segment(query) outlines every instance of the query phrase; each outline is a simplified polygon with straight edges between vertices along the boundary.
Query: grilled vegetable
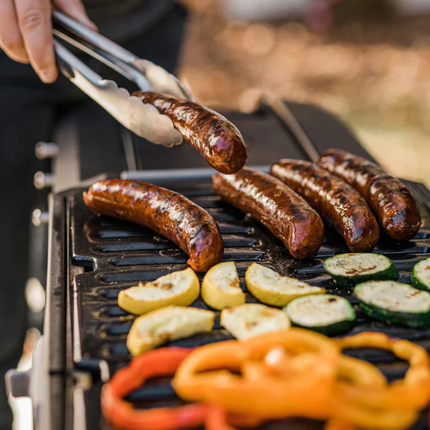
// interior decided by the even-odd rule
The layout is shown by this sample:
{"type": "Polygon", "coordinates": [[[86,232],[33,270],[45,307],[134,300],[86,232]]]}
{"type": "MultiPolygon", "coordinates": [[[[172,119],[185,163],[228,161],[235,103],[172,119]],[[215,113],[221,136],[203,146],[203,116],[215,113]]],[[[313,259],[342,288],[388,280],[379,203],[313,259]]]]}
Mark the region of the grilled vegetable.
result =
{"type": "Polygon", "coordinates": [[[101,404],[103,415],[113,426],[126,430],[135,429],[137,426],[142,429],[159,428],[160,424],[164,429],[174,429],[186,424],[191,426],[202,423],[202,417],[206,414],[201,410],[205,405],[186,405],[170,409],[167,413],[166,408],[153,408],[145,411],[133,409],[124,397],[144,385],[147,379],[153,377],[168,376],[172,375],[183,360],[191,351],[191,349],[179,348],[162,348],[142,355],[132,360],[130,364],[116,372],[112,379],[102,387],[101,396],[101,404]]]}
{"type": "Polygon", "coordinates": [[[259,300],[264,303],[273,306],[281,307],[298,297],[316,294],[321,294],[325,292],[325,288],[315,287],[291,277],[283,277],[273,270],[263,266],[257,263],[253,263],[246,271],[245,278],[248,290],[259,300]]]}
{"type": "Polygon", "coordinates": [[[411,283],[417,288],[421,290],[426,290],[426,291],[430,290],[430,257],[428,259],[421,261],[414,266],[411,277],[411,283]]]}
{"type": "Polygon", "coordinates": [[[200,427],[204,424],[206,429],[230,429],[229,423],[241,425],[248,423],[254,425],[260,423],[251,417],[239,416],[232,417],[227,415],[223,409],[215,405],[210,405],[202,403],[188,404],[170,408],[162,407],[157,407],[144,410],[140,409],[134,409],[124,397],[128,395],[145,384],[148,379],[156,377],[169,376],[173,375],[184,358],[194,350],[187,348],[169,347],[147,352],[133,359],[129,365],[120,369],[109,382],[103,385],[101,393],[101,404],[103,415],[114,427],[124,430],[152,430],[156,429],[171,430],[200,427]]]}
{"type": "Polygon", "coordinates": [[[366,332],[334,340],[317,333],[297,328],[292,328],[274,333],[269,333],[244,341],[230,341],[214,343],[200,347],[191,352],[178,367],[173,380],[175,391],[182,399],[191,402],[201,402],[222,407],[228,415],[243,414],[263,421],[291,417],[304,417],[329,421],[325,428],[329,429],[405,430],[411,427],[418,418],[420,411],[428,405],[430,394],[430,360],[426,349],[404,339],[394,339],[382,333],[366,332]],[[341,355],[342,350],[353,348],[378,348],[389,351],[399,358],[410,363],[405,378],[389,384],[380,370],[372,364],[358,359],[341,355]]]}
{"type": "Polygon", "coordinates": [[[382,255],[366,253],[350,253],[346,254],[339,254],[324,261],[324,269],[328,272],[336,283],[342,286],[352,286],[370,280],[397,280],[399,275],[397,269],[390,259],[382,255]]]}
{"type": "Polygon", "coordinates": [[[353,424],[354,428],[378,430],[401,430],[410,429],[420,416],[419,412],[428,405],[429,399],[430,371],[430,362],[428,353],[424,348],[404,339],[394,339],[382,333],[372,332],[363,332],[352,336],[343,337],[335,340],[342,350],[356,348],[378,348],[390,351],[399,358],[408,362],[409,367],[404,378],[391,384],[384,384],[378,383],[379,378],[375,379],[375,373],[370,381],[370,363],[366,363],[368,370],[363,367],[362,372],[343,369],[341,364],[341,377],[337,381],[334,400],[332,404],[334,417],[353,424]]]}
{"type": "Polygon", "coordinates": [[[388,323],[415,328],[426,328],[430,326],[430,293],[414,289],[412,286],[393,281],[370,281],[357,285],[354,289],[354,294],[357,298],[362,309],[370,316],[374,318],[388,323]]]}
{"type": "Polygon", "coordinates": [[[234,262],[224,262],[213,267],[208,271],[203,280],[201,294],[203,299],[207,305],[217,310],[221,310],[227,307],[239,306],[245,303],[245,295],[241,289],[237,272],[234,262]]]}
{"type": "Polygon", "coordinates": [[[265,333],[287,329],[291,326],[288,316],[280,310],[271,308],[260,304],[245,304],[232,308],[224,309],[221,314],[221,325],[231,334],[236,338],[240,340],[244,340],[265,333]]]}
{"type": "Polygon", "coordinates": [[[127,346],[131,354],[135,356],[140,354],[145,351],[156,347],[170,341],[191,336],[198,333],[206,332],[210,332],[213,327],[215,317],[215,313],[211,311],[188,307],[174,306],[168,306],[139,317],[135,320],[127,337],[127,346]]]}
{"type": "Polygon", "coordinates": [[[188,306],[196,300],[199,294],[200,288],[198,277],[192,269],[189,268],[185,270],[174,272],[170,274],[163,276],[152,282],[141,283],[137,286],[129,288],[120,292],[118,298],[118,305],[128,312],[135,314],[143,314],[169,305],[188,306]]]}
{"type": "Polygon", "coordinates": [[[305,328],[330,336],[341,334],[349,331],[355,326],[355,312],[349,301],[341,297],[328,294],[319,294],[298,298],[289,303],[284,309],[294,326],[305,328]]]}
{"type": "MultiPolygon", "coordinates": [[[[330,416],[334,385],[340,358],[340,351],[334,341],[318,333],[296,328],[266,334],[243,341],[230,341],[214,343],[197,348],[180,365],[173,380],[174,391],[184,400],[191,402],[200,401],[209,404],[215,404],[224,408],[229,415],[241,414],[265,420],[269,420],[299,416],[323,420],[330,416]]],[[[224,312],[232,310],[227,308],[224,312]]]]}

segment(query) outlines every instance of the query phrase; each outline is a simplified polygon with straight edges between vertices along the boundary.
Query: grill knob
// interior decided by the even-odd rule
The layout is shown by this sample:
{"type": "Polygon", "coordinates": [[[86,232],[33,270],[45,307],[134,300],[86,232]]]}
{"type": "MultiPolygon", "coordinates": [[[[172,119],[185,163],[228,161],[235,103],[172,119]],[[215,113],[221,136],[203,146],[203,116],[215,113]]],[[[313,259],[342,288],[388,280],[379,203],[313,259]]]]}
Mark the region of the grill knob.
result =
{"type": "Polygon", "coordinates": [[[40,142],[36,144],[35,149],[36,158],[41,159],[53,158],[58,155],[59,151],[58,145],[56,143],[40,142]]]}
{"type": "Polygon", "coordinates": [[[39,171],[34,175],[34,186],[38,189],[42,189],[53,186],[55,182],[55,177],[54,175],[50,173],[46,173],[39,171]]]}
{"type": "Polygon", "coordinates": [[[8,371],[5,376],[6,385],[6,389],[7,393],[12,395],[14,397],[25,397],[29,396],[29,390],[28,392],[29,387],[30,371],[26,371],[24,372],[14,369],[8,371]]]}
{"type": "Polygon", "coordinates": [[[49,212],[43,212],[39,209],[35,209],[32,214],[32,222],[34,226],[38,227],[43,224],[45,224],[49,222],[49,212]]]}

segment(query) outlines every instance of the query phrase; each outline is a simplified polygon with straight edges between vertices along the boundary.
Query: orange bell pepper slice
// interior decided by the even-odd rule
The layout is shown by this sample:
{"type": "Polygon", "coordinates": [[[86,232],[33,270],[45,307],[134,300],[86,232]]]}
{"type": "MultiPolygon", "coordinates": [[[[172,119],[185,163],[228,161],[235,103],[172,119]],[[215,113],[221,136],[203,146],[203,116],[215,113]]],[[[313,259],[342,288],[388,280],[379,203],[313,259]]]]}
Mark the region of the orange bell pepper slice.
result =
{"type": "Polygon", "coordinates": [[[342,420],[334,419],[336,418],[330,418],[326,423],[324,427],[324,430],[356,430],[356,427],[342,420]]]}
{"type": "Polygon", "coordinates": [[[385,377],[379,369],[371,363],[347,356],[342,355],[339,365],[337,379],[338,379],[337,384],[349,384],[358,385],[362,387],[387,387],[387,381],[385,377]]]}
{"type": "Polygon", "coordinates": [[[410,367],[405,378],[401,381],[388,385],[385,378],[374,365],[358,360],[343,356],[339,370],[339,377],[334,391],[332,407],[332,417],[364,429],[381,430],[402,430],[410,427],[418,418],[420,409],[428,403],[430,391],[426,374],[430,374],[428,366],[429,360],[427,352],[420,347],[410,342],[403,340],[393,340],[383,333],[363,333],[337,340],[342,349],[350,348],[369,347],[380,348],[391,351],[399,357],[410,361],[410,367]]]}
{"type": "Polygon", "coordinates": [[[339,349],[335,342],[320,334],[301,329],[295,328],[288,330],[265,334],[246,341],[230,341],[206,345],[195,350],[181,363],[173,380],[173,386],[180,397],[189,401],[200,401],[219,405],[230,413],[251,414],[262,419],[273,419],[299,415],[311,418],[322,419],[327,418],[340,355],[339,349]],[[291,367],[291,373],[280,375],[271,372],[267,365],[261,366],[267,354],[276,346],[282,347],[291,357],[291,365],[296,361],[296,365],[291,367]],[[315,365],[301,369],[299,364],[301,353],[315,353],[310,357],[315,365]],[[242,375],[231,373],[241,371],[242,375]]]}
{"type": "Polygon", "coordinates": [[[361,429],[376,430],[404,430],[409,428],[418,420],[419,413],[413,410],[405,410],[399,411],[392,409],[381,409],[364,407],[363,405],[354,404],[344,399],[340,396],[335,394],[333,399],[332,408],[332,416],[356,426],[361,429]]]}
{"type": "Polygon", "coordinates": [[[341,396],[347,397],[351,402],[374,408],[385,408],[399,410],[408,410],[413,409],[420,410],[428,405],[430,394],[430,361],[428,353],[421,347],[411,342],[404,340],[391,339],[383,333],[366,332],[336,340],[342,349],[351,348],[370,347],[384,349],[392,352],[398,357],[409,362],[410,366],[403,380],[394,383],[387,386],[372,387],[372,389],[362,385],[358,386],[339,383],[338,387],[341,392],[341,396]]]}

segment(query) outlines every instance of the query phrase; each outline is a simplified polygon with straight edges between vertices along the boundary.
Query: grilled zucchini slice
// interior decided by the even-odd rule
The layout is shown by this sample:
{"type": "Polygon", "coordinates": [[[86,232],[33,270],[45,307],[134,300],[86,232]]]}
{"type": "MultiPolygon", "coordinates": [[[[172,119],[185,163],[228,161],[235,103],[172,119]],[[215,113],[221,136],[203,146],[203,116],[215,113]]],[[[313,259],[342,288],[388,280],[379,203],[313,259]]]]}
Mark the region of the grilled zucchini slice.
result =
{"type": "Polygon", "coordinates": [[[411,283],[417,288],[421,290],[430,291],[430,257],[428,259],[421,261],[414,266],[411,277],[411,283]]]}
{"type": "Polygon", "coordinates": [[[324,288],[312,286],[297,279],[285,276],[285,278],[273,270],[254,262],[246,271],[245,278],[248,290],[260,301],[268,305],[279,307],[283,307],[293,300],[298,297],[316,294],[321,294],[325,292],[324,288]]]}
{"type": "Polygon", "coordinates": [[[245,304],[241,306],[225,309],[221,313],[221,324],[231,335],[240,340],[244,340],[264,333],[278,331],[290,328],[291,324],[289,319],[286,313],[278,309],[271,308],[261,304],[245,304]]]}
{"type": "Polygon", "coordinates": [[[215,313],[211,311],[190,307],[172,306],[168,306],[139,317],[135,320],[127,337],[127,347],[132,355],[136,356],[148,350],[156,347],[173,340],[189,337],[195,334],[212,331],[215,317],[215,313]]]}
{"type": "Polygon", "coordinates": [[[240,287],[240,283],[236,267],[234,262],[225,262],[213,266],[206,274],[202,283],[201,295],[206,304],[214,309],[221,310],[228,307],[232,307],[241,305],[245,303],[245,295],[240,287]]]}
{"type": "Polygon", "coordinates": [[[200,285],[198,277],[190,267],[182,271],[177,271],[161,277],[154,281],[145,283],[139,282],[138,286],[129,288],[120,292],[118,298],[118,305],[126,311],[135,314],[143,314],[170,305],[187,306],[194,302],[199,295],[200,289],[200,285]]]}
{"type": "Polygon", "coordinates": [[[371,317],[392,324],[415,328],[428,328],[430,325],[430,293],[418,290],[409,285],[393,281],[370,281],[356,285],[354,289],[354,294],[358,300],[361,308],[371,317]]]}
{"type": "Polygon", "coordinates": [[[293,326],[309,329],[323,334],[329,336],[333,336],[345,333],[349,331],[354,327],[356,318],[354,309],[347,299],[333,295],[327,294],[321,294],[298,298],[289,303],[284,309],[290,319],[293,326]]]}
{"type": "Polygon", "coordinates": [[[364,253],[348,253],[346,254],[340,254],[325,260],[324,265],[325,270],[329,273],[335,282],[340,285],[345,287],[352,286],[370,280],[397,280],[399,275],[397,269],[390,259],[380,254],[364,253]]]}

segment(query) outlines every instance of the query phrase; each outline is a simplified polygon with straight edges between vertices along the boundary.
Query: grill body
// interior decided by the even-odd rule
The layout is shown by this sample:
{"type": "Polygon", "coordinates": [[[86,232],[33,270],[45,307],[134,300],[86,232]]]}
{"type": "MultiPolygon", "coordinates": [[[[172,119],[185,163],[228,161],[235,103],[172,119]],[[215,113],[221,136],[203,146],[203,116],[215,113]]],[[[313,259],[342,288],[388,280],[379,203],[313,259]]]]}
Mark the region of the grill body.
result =
{"type": "MultiPolygon", "coordinates": [[[[81,186],[51,195],[47,303],[44,335],[46,347],[44,360],[50,387],[41,403],[49,421],[48,428],[39,423],[40,428],[55,430],[66,429],[111,429],[100,414],[100,389],[104,381],[117,370],[127,364],[130,360],[125,341],[134,317],[121,310],[116,303],[119,290],[135,285],[140,281],[150,281],[171,271],[186,268],[187,256],[172,243],[147,229],[111,218],[95,216],[83,203],[82,193],[86,188],[81,186]]],[[[142,179],[171,188],[182,193],[211,213],[219,224],[226,248],[224,261],[235,261],[247,302],[259,302],[246,291],[244,274],[250,263],[259,262],[285,275],[290,275],[326,289],[351,301],[357,310],[357,324],[352,333],[372,330],[411,340],[430,350],[430,332],[389,326],[370,320],[358,309],[349,289],[336,287],[322,267],[325,258],[349,251],[340,236],[327,226],[323,245],[315,257],[302,261],[292,259],[284,245],[258,223],[219,199],[210,185],[210,172],[186,170],[179,171],[159,170],[152,179],[150,172],[123,172],[122,177],[142,179]]],[[[404,246],[383,240],[374,251],[386,255],[393,260],[400,271],[400,282],[409,282],[412,267],[417,261],[430,257],[430,193],[423,185],[406,182],[419,202],[424,224],[415,239],[404,246]]],[[[334,146],[369,157],[345,127],[332,117],[314,108],[296,106],[294,110],[319,152],[334,146]],[[339,137],[333,146],[330,137],[334,133],[339,137]],[[320,127],[311,127],[318,122],[320,127]]],[[[146,408],[181,404],[166,378],[152,381],[128,397],[139,407],[146,408]]],[[[376,363],[390,380],[402,377],[407,369],[405,363],[398,361],[388,352],[369,350],[349,351],[354,356],[376,363]]],[[[213,333],[199,335],[173,342],[168,345],[190,347],[232,338],[220,326],[218,312],[213,333]]],[[[278,141],[285,142],[285,146],[275,145],[270,161],[293,154],[306,160],[306,154],[281,124],[285,139],[277,136],[278,141]]],[[[264,425],[265,429],[292,429],[307,429],[322,428],[321,423],[296,419],[264,425]]],[[[192,306],[207,308],[200,297],[192,306]]],[[[427,428],[424,416],[415,429],[427,428]]]]}

